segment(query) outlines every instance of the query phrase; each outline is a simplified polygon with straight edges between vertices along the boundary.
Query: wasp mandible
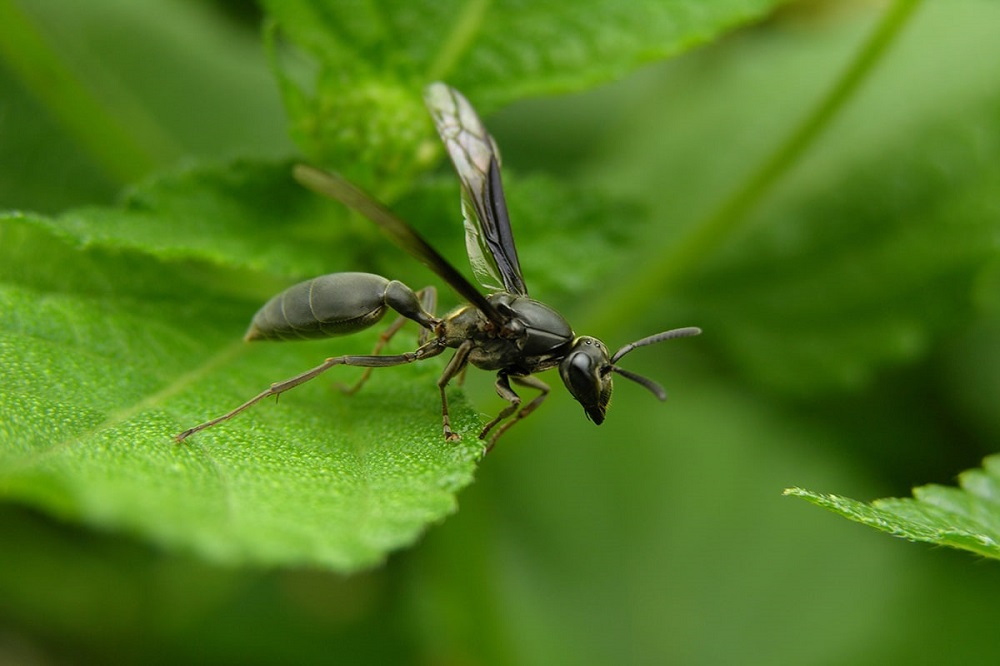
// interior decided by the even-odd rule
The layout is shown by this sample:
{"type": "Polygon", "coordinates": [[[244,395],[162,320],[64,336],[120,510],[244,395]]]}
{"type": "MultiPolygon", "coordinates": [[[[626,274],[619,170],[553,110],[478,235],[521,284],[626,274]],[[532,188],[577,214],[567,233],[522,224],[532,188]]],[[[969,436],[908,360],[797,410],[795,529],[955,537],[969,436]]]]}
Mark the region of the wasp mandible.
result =
{"type": "Polygon", "coordinates": [[[508,404],[479,432],[487,453],[513,424],[529,415],[543,402],[551,389],[534,374],[556,367],[564,384],[594,424],[603,424],[612,391],[612,376],[616,373],[645,387],[662,401],[667,397],[663,388],[652,380],[617,366],[621,358],[636,348],[701,333],[695,326],[668,330],[625,345],[612,355],[598,338],[576,335],[566,319],[552,308],[530,297],[521,271],[501,181],[499,150],[469,102],[457,91],[443,83],[433,83],[425,90],[425,102],[460,180],[467,250],[475,277],[490,294],[484,295],[443,258],[418,232],[391,211],[339,175],[300,164],[293,169],[296,179],[307,188],[340,202],[366,216],[403,249],[430,268],[468,302],[442,317],[435,316],[436,292],[431,286],[417,292],[396,280],[369,273],[348,272],[325,275],[290,287],[267,302],[255,315],[245,337],[247,341],[322,338],[353,333],[373,326],[391,309],[401,315],[381,337],[372,354],[331,357],[312,369],[275,384],[228,413],[177,434],[177,441],[229,419],[268,396],[276,396],[342,364],[367,368],[353,390],[359,388],[373,368],[401,365],[436,357],[448,349],[455,350],[437,382],[442,404],[443,435],[450,442],[460,438],[451,428],[445,387],[469,365],[497,372],[496,391],[508,404]],[[381,355],[382,348],[408,319],[422,326],[418,349],[398,355],[381,355]],[[525,406],[510,383],[539,391],[525,406]]]}

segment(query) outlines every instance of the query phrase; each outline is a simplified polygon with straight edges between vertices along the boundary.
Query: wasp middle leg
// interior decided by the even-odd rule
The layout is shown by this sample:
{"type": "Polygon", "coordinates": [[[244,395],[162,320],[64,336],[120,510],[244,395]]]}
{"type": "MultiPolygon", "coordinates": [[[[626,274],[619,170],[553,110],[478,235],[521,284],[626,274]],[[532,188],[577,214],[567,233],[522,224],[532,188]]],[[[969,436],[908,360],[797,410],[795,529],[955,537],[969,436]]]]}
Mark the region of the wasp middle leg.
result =
{"type": "Polygon", "coordinates": [[[490,422],[484,427],[478,438],[485,439],[493,428],[513,415],[513,418],[494,432],[485,449],[484,454],[492,450],[500,437],[516,422],[526,417],[541,405],[550,391],[550,387],[542,381],[531,375],[522,377],[510,376],[505,373],[499,372],[495,386],[498,394],[510,403],[490,422]],[[511,377],[519,386],[536,389],[541,393],[519,410],[522,399],[510,386],[511,377]]]}
{"type": "Polygon", "coordinates": [[[439,355],[446,348],[435,339],[421,346],[415,351],[397,355],[382,356],[378,355],[351,355],[328,358],[322,364],[288,379],[272,384],[269,388],[232,410],[221,416],[188,429],[175,436],[176,441],[180,442],[193,434],[229,420],[253,405],[270,396],[277,396],[284,392],[311,380],[333,367],[340,365],[355,366],[370,368],[402,365],[439,355]]]}

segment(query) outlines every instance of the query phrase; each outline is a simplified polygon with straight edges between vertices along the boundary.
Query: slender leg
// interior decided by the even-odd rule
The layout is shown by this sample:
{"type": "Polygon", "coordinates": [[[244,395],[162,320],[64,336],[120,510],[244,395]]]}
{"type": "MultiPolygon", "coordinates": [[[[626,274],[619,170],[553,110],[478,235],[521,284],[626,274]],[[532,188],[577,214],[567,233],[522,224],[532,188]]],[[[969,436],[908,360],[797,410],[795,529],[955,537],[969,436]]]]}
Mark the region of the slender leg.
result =
{"type": "MultiPolygon", "coordinates": [[[[436,316],[437,304],[437,289],[432,286],[428,286],[418,292],[422,307],[426,312],[436,316]]],[[[425,327],[421,327],[418,340],[418,344],[422,346],[427,342],[431,333],[431,329],[425,327]]]]}
{"type": "Polygon", "coordinates": [[[453,377],[464,369],[468,361],[468,356],[474,345],[473,340],[466,340],[457,349],[455,354],[451,359],[437,382],[439,388],[442,404],[442,417],[444,438],[448,441],[458,441],[462,437],[451,429],[446,392],[446,386],[453,377]]]}
{"type": "Polygon", "coordinates": [[[443,352],[445,348],[434,340],[412,352],[390,356],[344,356],[329,358],[316,367],[283,381],[272,384],[269,388],[226,414],[181,432],[174,437],[178,443],[193,434],[228,420],[260,401],[272,395],[276,396],[316,377],[335,366],[342,365],[372,368],[377,367],[386,367],[405,364],[435,356],[443,352]]]}
{"type": "MultiPolygon", "coordinates": [[[[372,357],[380,355],[383,348],[389,343],[392,338],[411,318],[401,314],[390,326],[381,333],[371,353],[372,357]]],[[[437,295],[434,286],[429,286],[415,293],[420,299],[421,309],[433,316],[436,309],[437,295]]],[[[368,366],[358,380],[352,385],[338,383],[339,388],[346,394],[354,394],[367,382],[373,370],[373,366],[368,366]]],[[[430,332],[427,328],[421,327],[418,343],[422,346],[427,342],[430,332]]]]}
{"type": "Polygon", "coordinates": [[[460,387],[464,386],[464,382],[467,374],[468,367],[466,364],[458,374],[456,378],[457,385],[460,387]]]}
{"type": "Polygon", "coordinates": [[[510,387],[508,374],[498,373],[496,388],[498,395],[510,402],[491,422],[486,425],[480,434],[480,439],[485,439],[488,433],[502,421],[514,414],[514,417],[495,431],[484,451],[484,455],[493,449],[500,437],[515,423],[527,416],[540,406],[547,396],[550,390],[549,386],[535,377],[530,375],[523,377],[513,377],[514,382],[521,386],[536,389],[540,394],[517,412],[522,400],[510,387]]]}
{"type": "Polygon", "coordinates": [[[484,427],[479,436],[480,439],[485,439],[486,435],[499,423],[515,412],[521,402],[521,398],[514,392],[509,383],[509,376],[500,371],[497,376],[495,387],[499,396],[508,401],[509,404],[492,420],[484,427]]]}

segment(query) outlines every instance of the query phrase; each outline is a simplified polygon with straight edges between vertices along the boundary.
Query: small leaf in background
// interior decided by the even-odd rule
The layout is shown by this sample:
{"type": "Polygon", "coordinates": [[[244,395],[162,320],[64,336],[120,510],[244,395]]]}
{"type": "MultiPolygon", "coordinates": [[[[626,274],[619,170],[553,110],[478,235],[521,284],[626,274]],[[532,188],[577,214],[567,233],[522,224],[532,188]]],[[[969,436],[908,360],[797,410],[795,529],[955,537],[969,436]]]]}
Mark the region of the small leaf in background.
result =
{"type": "Polygon", "coordinates": [[[966,550],[984,556],[1000,560],[1000,456],[993,456],[984,461],[983,469],[966,471],[959,476],[960,489],[936,485],[925,486],[914,489],[914,498],[890,499],[878,499],[868,504],[836,495],[821,494],[794,487],[785,491],[786,495],[800,497],[852,520],[905,539],[966,550]]]}

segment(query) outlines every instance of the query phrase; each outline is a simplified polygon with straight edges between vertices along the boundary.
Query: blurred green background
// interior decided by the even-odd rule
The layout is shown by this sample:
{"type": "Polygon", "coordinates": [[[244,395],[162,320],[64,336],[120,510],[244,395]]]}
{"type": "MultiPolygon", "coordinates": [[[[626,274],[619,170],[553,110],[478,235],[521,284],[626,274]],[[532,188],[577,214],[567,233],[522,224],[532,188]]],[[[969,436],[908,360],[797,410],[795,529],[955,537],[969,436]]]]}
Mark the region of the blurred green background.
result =
{"type": "MultiPolygon", "coordinates": [[[[603,664],[607,663],[776,664],[996,663],[1000,569],[971,555],[897,541],[780,494],[789,485],[865,499],[907,495],[914,484],[946,483],[996,449],[1000,368],[996,257],[1000,152],[1000,13],[994,3],[958,0],[924,4],[877,71],[805,156],[714,255],[665,291],[631,294],[627,269],[598,290],[591,284],[553,304],[577,322],[601,328],[611,347],[671,325],[701,325],[704,337],[630,355],[630,367],[663,381],[671,395],[666,406],[620,381],[609,421],[597,430],[561,389],[480,466],[475,483],[459,495],[460,511],[378,570],[349,577],[311,570],[249,570],[219,567],[115,534],[97,533],[12,504],[0,508],[0,663],[252,663],[603,664]],[[614,322],[587,320],[606,299],[627,294],[631,309],[614,322]]],[[[765,22],[586,94],[521,102],[486,118],[512,171],[569,177],[641,203],[652,224],[631,231],[628,218],[608,221],[638,238],[636,266],[659,260],[641,253],[702,220],[753,171],[829,88],[873,27],[884,2],[793,3],[765,22]]],[[[259,14],[252,4],[236,2],[0,0],[3,15],[18,7],[73,66],[74,76],[126,121],[108,135],[131,137],[143,148],[111,160],[81,140],[70,119],[11,67],[0,67],[0,207],[54,213],[74,206],[112,203],[123,186],[182,161],[294,154],[280,100],[260,47],[259,14]]],[[[467,391],[484,413],[496,410],[489,375],[470,372],[467,391]]],[[[553,246],[520,249],[527,279],[553,246]]]]}

